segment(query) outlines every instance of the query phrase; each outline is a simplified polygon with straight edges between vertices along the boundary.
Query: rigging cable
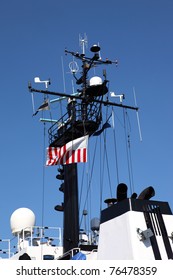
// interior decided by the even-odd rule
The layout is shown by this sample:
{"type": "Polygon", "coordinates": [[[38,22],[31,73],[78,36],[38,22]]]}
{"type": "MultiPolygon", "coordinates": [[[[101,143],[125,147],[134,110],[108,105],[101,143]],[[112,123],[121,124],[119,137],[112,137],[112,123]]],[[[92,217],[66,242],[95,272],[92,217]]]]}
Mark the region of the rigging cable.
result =
{"type": "MultiPolygon", "coordinates": [[[[125,109],[123,108],[124,124],[125,139],[126,145],[127,160],[128,168],[129,179],[130,187],[131,195],[134,191],[133,174],[132,165],[131,154],[130,137],[130,131],[127,126],[126,121],[127,117],[128,119],[127,109],[125,109]]],[[[130,127],[130,122],[129,125],[130,127]]]]}
{"type": "MultiPolygon", "coordinates": [[[[88,185],[87,190],[86,197],[83,209],[84,211],[86,204],[88,204],[88,197],[91,193],[90,194],[91,186],[91,182],[93,174],[94,166],[96,151],[97,144],[97,140],[96,140],[93,159],[92,165],[91,172],[90,176],[88,176],[87,177],[87,187],[88,185]]],[[[83,125],[84,135],[86,134],[85,119],[83,121],[83,125]]],[[[99,111],[97,107],[95,110],[96,110],[95,113],[97,112],[97,109],[100,113],[101,109],[101,104],[99,104],[99,111]]],[[[90,212],[88,213],[91,213],[91,197],[89,201],[90,203],[90,212]]],[[[83,217],[83,214],[80,222],[80,226],[81,226],[83,217]]],[[[88,115],[91,114],[91,107],[88,113],[87,113],[88,115]]],[[[102,99],[103,99],[103,96],[99,97],[102,99]]],[[[87,172],[87,176],[89,174],[89,172],[87,172]]],[[[81,200],[81,195],[80,198],[81,200]]]]}
{"type": "Polygon", "coordinates": [[[103,191],[102,176],[101,160],[102,151],[101,146],[101,137],[100,140],[100,153],[99,151],[100,157],[100,213],[102,208],[102,203],[103,191]]]}
{"type": "MultiPolygon", "coordinates": [[[[107,131],[105,130],[104,129],[103,134],[104,148],[106,160],[107,167],[108,177],[109,183],[110,193],[111,198],[112,196],[112,189],[110,175],[109,165],[108,158],[107,148],[106,137],[107,131]]],[[[108,115],[108,106],[106,109],[106,122],[109,122],[111,117],[112,116],[107,117],[108,115]]],[[[107,101],[108,99],[108,93],[107,95],[107,101]]],[[[102,175],[104,173],[103,171],[102,175]]],[[[103,182],[103,181],[104,180],[100,181],[103,182]]],[[[109,89],[109,86],[108,87],[109,89]]],[[[111,126],[112,128],[112,125],[111,126]]]]}
{"type": "Polygon", "coordinates": [[[83,168],[81,182],[81,188],[79,196],[79,212],[80,210],[82,198],[83,189],[84,185],[84,177],[85,169],[85,165],[83,165],[83,168]]]}
{"type": "MultiPolygon", "coordinates": [[[[45,167],[46,157],[45,153],[46,147],[46,123],[44,120],[43,125],[43,170],[42,187],[42,213],[41,224],[43,228],[44,226],[44,218],[45,202],[45,167]]],[[[49,103],[49,97],[50,96],[46,95],[44,97],[44,103],[47,99],[49,103]]],[[[52,119],[52,114],[50,109],[50,105],[49,108],[49,112],[51,121],[52,119]]],[[[44,111],[43,109],[42,113],[42,117],[43,117],[44,111]]]]}
{"type": "Polygon", "coordinates": [[[43,129],[44,133],[43,146],[43,174],[42,189],[42,221],[41,223],[43,228],[44,224],[44,208],[45,204],[44,206],[45,194],[45,163],[44,165],[45,161],[45,140],[46,132],[45,134],[46,129],[46,125],[44,121],[43,125],[44,125],[43,129]]]}
{"type": "MultiPolygon", "coordinates": [[[[41,213],[42,213],[41,216],[41,227],[43,230],[44,226],[44,220],[45,216],[44,218],[45,204],[45,155],[46,143],[45,138],[46,140],[46,124],[47,123],[43,122],[43,166],[42,164],[43,169],[42,184],[42,198],[41,213]]],[[[41,253],[42,258],[43,256],[43,248],[42,246],[41,253]]],[[[42,114],[43,116],[43,111],[42,114]]]]}
{"type": "MultiPolygon", "coordinates": [[[[102,202],[103,186],[103,181],[104,183],[103,176],[104,178],[104,173],[105,167],[104,169],[105,162],[106,160],[107,170],[108,177],[110,192],[110,196],[113,197],[112,192],[112,188],[111,184],[110,173],[108,157],[107,146],[106,139],[106,135],[107,131],[105,131],[107,130],[103,131],[103,133],[104,148],[103,161],[101,159],[101,141],[100,144],[100,162],[104,162],[103,163],[102,169],[101,167],[101,163],[100,166],[100,212],[102,209],[102,202]]],[[[108,122],[111,116],[107,119],[106,123],[108,122]]]]}
{"type": "MultiPolygon", "coordinates": [[[[45,198],[45,159],[46,161],[45,156],[46,142],[45,138],[46,140],[46,122],[43,122],[44,127],[43,128],[43,176],[42,191],[42,228],[44,225],[44,207],[45,205],[44,206],[45,198]]],[[[47,98],[48,101],[48,95],[47,95],[45,96],[44,97],[44,102],[45,102],[47,98]]],[[[52,118],[50,108],[49,109],[51,118],[52,118]]],[[[42,113],[42,117],[43,117],[44,111],[43,109],[42,113]]]]}
{"type": "Polygon", "coordinates": [[[117,145],[116,137],[115,126],[114,110],[112,106],[112,126],[113,130],[114,144],[115,157],[116,163],[116,168],[117,182],[117,186],[119,183],[119,175],[118,160],[117,145]]]}
{"type": "MultiPolygon", "coordinates": [[[[106,136],[107,132],[104,128],[103,133],[103,141],[104,149],[103,160],[101,160],[102,156],[101,141],[100,142],[100,175],[100,211],[102,210],[102,206],[103,192],[103,187],[104,179],[103,181],[104,173],[104,169],[105,171],[104,165],[105,167],[105,162],[106,160],[107,171],[109,184],[110,190],[110,195],[112,198],[112,190],[110,174],[109,164],[108,155],[106,139],[106,136]],[[103,163],[102,168],[101,166],[101,162],[103,163]]],[[[111,118],[112,120],[112,112],[110,116],[109,116],[104,124],[103,126],[102,124],[102,130],[105,125],[109,124],[110,120],[111,118]]],[[[112,122],[112,124],[110,125],[112,128],[114,127],[113,123],[113,119],[112,122]]],[[[107,111],[106,114],[107,116],[107,111]]]]}
{"type": "MultiPolygon", "coordinates": [[[[91,189],[91,184],[92,178],[94,167],[95,158],[96,154],[97,140],[96,141],[96,142],[94,150],[93,158],[92,162],[91,173],[89,177],[88,175],[88,180],[89,178],[87,185],[88,185],[87,190],[86,196],[83,208],[83,210],[85,209],[88,199],[89,193],[91,189]]],[[[80,226],[81,226],[83,217],[82,215],[80,222],[80,226]]],[[[90,160],[89,161],[90,163],[90,160]]]]}
{"type": "MultiPolygon", "coordinates": [[[[105,154],[104,152],[104,157],[103,164],[106,159],[107,170],[108,174],[109,185],[110,189],[110,194],[112,198],[112,190],[110,176],[110,172],[108,162],[108,156],[106,142],[106,131],[104,131],[103,134],[104,148],[105,154]]],[[[102,173],[104,176],[104,172],[102,173]]],[[[103,179],[102,177],[102,181],[103,183],[103,179]]],[[[104,171],[104,167],[103,170],[104,171]]]]}

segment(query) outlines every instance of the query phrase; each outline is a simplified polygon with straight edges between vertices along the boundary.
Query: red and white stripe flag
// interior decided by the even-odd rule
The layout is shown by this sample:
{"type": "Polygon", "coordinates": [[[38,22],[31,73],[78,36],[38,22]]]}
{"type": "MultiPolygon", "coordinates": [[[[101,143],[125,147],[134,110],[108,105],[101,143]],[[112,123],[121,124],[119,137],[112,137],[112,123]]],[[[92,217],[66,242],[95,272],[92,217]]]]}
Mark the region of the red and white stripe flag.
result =
{"type": "Polygon", "coordinates": [[[83,162],[87,162],[87,151],[88,139],[88,135],[76,139],[69,142],[63,146],[61,147],[48,147],[47,150],[47,158],[46,165],[49,166],[61,164],[61,165],[66,164],[76,163],[83,162]]]}

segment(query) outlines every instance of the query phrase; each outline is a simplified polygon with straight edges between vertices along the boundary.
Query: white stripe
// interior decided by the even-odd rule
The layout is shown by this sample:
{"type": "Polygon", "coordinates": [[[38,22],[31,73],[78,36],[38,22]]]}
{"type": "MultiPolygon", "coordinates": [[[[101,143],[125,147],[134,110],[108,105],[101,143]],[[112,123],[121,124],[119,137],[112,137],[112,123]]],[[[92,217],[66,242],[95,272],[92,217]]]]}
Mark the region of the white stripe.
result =
{"type": "Polygon", "coordinates": [[[72,163],[72,148],[69,152],[69,158],[68,161],[69,159],[69,164],[72,163]]]}
{"type": "Polygon", "coordinates": [[[88,135],[86,136],[84,136],[71,141],[66,144],[66,149],[69,150],[75,150],[87,147],[88,141],[88,135]]]}
{"type": "Polygon", "coordinates": [[[83,149],[80,149],[80,162],[83,162],[84,158],[83,160],[83,149]]]}
{"type": "Polygon", "coordinates": [[[74,161],[77,162],[78,156],[78,151],[79,150],[75,151],[74,156],[74,161]]]}

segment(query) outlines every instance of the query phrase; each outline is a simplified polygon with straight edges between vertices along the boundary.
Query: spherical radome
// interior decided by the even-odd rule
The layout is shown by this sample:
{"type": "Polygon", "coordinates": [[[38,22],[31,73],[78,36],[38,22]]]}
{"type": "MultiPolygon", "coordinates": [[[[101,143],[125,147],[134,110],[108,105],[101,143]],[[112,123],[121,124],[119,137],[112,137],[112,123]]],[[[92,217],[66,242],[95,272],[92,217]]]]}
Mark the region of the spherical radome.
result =
{"type": "Polygon", "coordinates": [[[102,83],[102,79],[100,77],[96,76],[95,76],[91,78],[89,82],[90,86],[92,86],[101,85],[102,83]]]}
{"type": "Polygon", "coordinates": [[[31,226],[32,228],[35,224],[35,215],[32,210],[31,210],[27,208],[20,208],[16,210],[12,213],[10,220],[10,222],[12,234],[16,235],[22,231],[23,230],[25,230],[25,232],[31,232],[31,226]]]}

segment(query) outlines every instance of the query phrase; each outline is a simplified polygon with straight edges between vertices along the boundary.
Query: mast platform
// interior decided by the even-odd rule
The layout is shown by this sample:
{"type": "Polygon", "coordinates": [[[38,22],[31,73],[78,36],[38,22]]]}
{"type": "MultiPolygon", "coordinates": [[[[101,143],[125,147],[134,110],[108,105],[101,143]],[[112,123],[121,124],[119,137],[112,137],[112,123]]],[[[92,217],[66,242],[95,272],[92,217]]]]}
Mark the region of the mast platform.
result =
{"type": "Polygon", "coordinates": [[[63,116],[55,123],[50,127],[48,131],[49,137],[49,146],[56,147],[60,147],[73,140],[83,136],[85,135],[89,135],[90,136],[98,129],[101,122],[101,116],[99,113],[99,107],[101,107],[97,104],[89,104],[89,106],[85,104],[80,104],[75,102],[70,109],[71,111],[67,113],[63,116]]]}

